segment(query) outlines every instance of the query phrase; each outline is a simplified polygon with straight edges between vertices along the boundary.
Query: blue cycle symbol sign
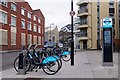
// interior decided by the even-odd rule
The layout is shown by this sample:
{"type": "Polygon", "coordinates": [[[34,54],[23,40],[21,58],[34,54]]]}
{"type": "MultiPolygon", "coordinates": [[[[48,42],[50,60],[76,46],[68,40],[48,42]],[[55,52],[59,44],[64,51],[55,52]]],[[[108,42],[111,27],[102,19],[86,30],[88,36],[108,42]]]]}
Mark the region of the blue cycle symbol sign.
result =
{"type": "Polygon", "coordinates": [[[102,21],[102,27],[105,28],[112,28],[112,18],[103,18],[102,21]]]}

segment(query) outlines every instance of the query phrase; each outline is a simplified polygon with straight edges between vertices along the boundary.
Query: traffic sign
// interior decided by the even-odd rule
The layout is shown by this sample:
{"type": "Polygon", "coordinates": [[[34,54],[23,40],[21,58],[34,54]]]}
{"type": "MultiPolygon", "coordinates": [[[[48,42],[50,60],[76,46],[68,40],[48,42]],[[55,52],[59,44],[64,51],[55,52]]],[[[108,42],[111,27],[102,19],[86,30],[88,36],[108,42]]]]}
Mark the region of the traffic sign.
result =
{"type": "Polygon", "coordinates": [[[70,14],[72,16],[76,15],[75,14],[75,11],[70,11],[69,15],[70,14]]]}
{"type": "Polygon", "coordinates": [[[103,18],[102,21],[102,28],[112,28],[112,18],[103,18]]]}

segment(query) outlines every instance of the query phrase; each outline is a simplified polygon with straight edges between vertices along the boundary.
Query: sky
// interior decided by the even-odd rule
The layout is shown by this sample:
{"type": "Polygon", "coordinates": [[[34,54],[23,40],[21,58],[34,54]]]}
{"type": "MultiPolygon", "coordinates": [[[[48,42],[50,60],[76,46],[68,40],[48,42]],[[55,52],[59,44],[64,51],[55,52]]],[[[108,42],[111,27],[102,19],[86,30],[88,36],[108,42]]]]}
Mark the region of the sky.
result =
{"type": "MultiPolygon", "coordinates": [[[[51,27],[54,28],[56,25],[60,31],[60,28],[65,26],[66,25],[71,23],[71,18],[69,14],[69,13],[71,9],[71,0],[24,0],[27,1],[29,3],[33,10],[38,9],[40,9],[45,17],[45,27],[49,27],[51,23],[52,24],[55,24],[51,27]]],[[[73,0],[74,6],[74,11],[77,12],[77,8],[76,4],[78,0],[73,0]]],[[[76,17],[76,16],[77,15],[73,16],[76,17]]]]}

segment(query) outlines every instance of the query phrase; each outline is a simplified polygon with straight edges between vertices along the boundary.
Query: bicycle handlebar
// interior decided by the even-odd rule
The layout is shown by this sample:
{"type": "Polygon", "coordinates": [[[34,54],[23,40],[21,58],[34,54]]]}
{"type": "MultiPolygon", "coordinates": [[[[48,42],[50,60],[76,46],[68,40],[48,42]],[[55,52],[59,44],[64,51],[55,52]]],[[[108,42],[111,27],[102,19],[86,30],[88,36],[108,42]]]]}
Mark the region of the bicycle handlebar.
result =
{"type": "Polygon", "coordinates": [[[36,49],[38,45],[36,43],[34,49],[36,49]]]}
{"type": "Polygon", "coordinates": [[[30,44],[27,49],[30,50],[30,49],[34,49],[35,50],[36,49],[38,45],[36,44],[30,44]]]}
{"type": "Polygon", "coordinates": [[[28,48],[27,48],[29,51],[32,46],[32,44],[29,44],[28,48]]]}

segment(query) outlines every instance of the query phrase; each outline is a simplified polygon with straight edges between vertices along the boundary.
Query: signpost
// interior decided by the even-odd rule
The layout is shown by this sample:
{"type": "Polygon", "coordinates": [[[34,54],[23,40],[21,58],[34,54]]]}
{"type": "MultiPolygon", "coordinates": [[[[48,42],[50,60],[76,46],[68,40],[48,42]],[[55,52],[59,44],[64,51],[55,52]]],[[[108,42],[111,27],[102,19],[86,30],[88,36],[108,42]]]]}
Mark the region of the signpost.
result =
{"type": "Polygon", "coordinates": [[[74,45],[73,32],[73,17],[75,14],[75,12],[73,10],[73,0],[71,0],[71,9],[70,13],[71,19],[71,66],[74,66],[74,45]]]}
{"type": "Polygon", "coordinates": [[[75,14],[75,11],[70,11],[69,15],[70,14],[72,16],[76,15],[75,14]]]}
{"type": "Polygon", "coordinates": [[[112,34],[113,36],[112,31],[113,33],[112,28],[112,18],[103,18],[102,21],[103,35],[103,66],[113,66],[113,37],[112,34]]]}

